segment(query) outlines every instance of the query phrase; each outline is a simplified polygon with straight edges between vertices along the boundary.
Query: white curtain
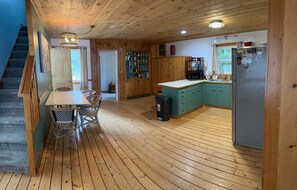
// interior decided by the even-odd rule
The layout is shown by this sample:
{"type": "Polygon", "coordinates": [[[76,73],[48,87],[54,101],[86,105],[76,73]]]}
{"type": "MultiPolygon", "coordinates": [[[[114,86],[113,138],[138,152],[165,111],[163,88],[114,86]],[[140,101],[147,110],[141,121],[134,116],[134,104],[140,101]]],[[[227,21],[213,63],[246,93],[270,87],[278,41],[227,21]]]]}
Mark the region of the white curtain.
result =
{"type": "MultiPolygon", "coordinates": [[[[213,60],[212,63],[212,72],[216,72],[217,70],[217,48],[216,44],[212,44],[213,53],[212,60],[213,60]]],[[[210,74],[212,74],[211,72],[210,74]]]]}
{"type": "Polygon", "coordinates": [[[81,47],[80,50],[80,57],[81,61],[80,59],[81,69],[81,90],[87,90],[88,88],[88,74],[87,57],[87,48],[85,47],[81,47]]]}

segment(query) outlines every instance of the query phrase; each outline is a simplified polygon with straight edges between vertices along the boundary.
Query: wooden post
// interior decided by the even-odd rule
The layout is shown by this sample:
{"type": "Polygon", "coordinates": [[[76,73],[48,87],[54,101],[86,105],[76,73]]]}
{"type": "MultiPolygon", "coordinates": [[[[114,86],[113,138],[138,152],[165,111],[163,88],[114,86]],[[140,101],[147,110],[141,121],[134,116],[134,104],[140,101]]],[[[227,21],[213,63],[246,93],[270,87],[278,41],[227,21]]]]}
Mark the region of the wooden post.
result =
{"type": "Polygon", "coordinates": [[[90,40],[91,58],[91,73],[92,85],[92,89],[97,90],[95,91],[99,94],[101,93],[100,78],[100,65],[98,65],[99,56],[97,50],[96,40],[90,40]]]}
{"type": "Polygon", "coordinates": [[[267,76],[265,102],[265,129],[264,152],[263,190],[273,190],[292,189],[297,187],[297,168],[296,170],[297,162],[297,105],[296,101],[297,95],[297,77],[296,79],[297,67],[296,61],[297,59],[296,48],[297,40],[296,35],[297,31],[296,18],[295,14],[297,6],[296,0],[287,0],[283,1],[275,0],[270,0],[269,15],[268,58],[267,76]]]}
{"type": "Polygon", "coordinates": [[[29,49],[29,54],[30,56],[34,56],[35,55],[34,46],[33,28],[32,13],[31,6],[31,2],[30,0],[26,0],[26,9],[27,25],[28,33],[29,49]]]}

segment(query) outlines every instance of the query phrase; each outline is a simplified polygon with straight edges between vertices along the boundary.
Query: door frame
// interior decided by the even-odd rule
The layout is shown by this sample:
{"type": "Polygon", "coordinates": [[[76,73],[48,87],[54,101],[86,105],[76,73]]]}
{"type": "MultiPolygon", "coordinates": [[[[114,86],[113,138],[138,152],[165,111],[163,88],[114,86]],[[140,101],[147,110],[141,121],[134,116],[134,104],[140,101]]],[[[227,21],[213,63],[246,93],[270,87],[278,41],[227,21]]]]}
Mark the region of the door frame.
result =
{"type": "Polygon", "coordinates": [[[98,72],[99,77],[98,77],[100,80],[99,79],[100,89],[100,93],[101,93],[101,69],[100,56],[100,52],[113,52],[115,53],[115,57],[116,63],[115,62],[116,70],[116,79],[115,84],[116,82],[115,86],[116,84],[115,90],[116,96],[116,100],[119,100],[119,95],[118,91],[119,85],[119,79],[117,78],[119,78],[118,74],[119,76],[118,62],[119,64],[118,50],[116,49],[105,49],[101,48],[103,49],[98,49],[97,52],[98,65],[99,69],[99,74],[98,72]]]}

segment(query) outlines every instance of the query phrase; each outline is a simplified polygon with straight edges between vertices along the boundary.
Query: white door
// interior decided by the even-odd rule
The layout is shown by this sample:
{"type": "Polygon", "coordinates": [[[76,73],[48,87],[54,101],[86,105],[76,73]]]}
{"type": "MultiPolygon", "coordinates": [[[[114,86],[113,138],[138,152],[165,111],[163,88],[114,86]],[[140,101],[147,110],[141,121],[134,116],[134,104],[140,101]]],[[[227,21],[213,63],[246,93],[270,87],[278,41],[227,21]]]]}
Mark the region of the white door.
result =
{"type": "Polygon", "coordinates": [[[53,90],[54,90],[60,87],[68,87],[72,89],[73,87],[72,81],[72,77],[71,60],[70,49],[66,48],[51,48],[51,60],[52,78],[53,90]]]}

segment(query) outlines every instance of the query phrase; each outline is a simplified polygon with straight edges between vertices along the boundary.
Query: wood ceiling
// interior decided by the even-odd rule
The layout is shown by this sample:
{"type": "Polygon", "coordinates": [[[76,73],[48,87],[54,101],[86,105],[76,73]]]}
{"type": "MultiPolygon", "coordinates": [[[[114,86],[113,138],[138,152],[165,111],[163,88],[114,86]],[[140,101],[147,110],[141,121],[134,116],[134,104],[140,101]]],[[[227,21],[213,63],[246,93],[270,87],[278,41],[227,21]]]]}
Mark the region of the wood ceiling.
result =
{"type": "Polygon", "coordinates": [[[230,0],[31,0],[37,11],[50,37],[58,37],[61,32],[74,32],[78,34],[79,38],[88,39],[119,39],[142,40],[154,43],[157,42],[168,42],[212,36],[217,36],[229,34],[267,29],[268,15],[268,0],[250,0],[246,1],[230,0]],[[224,29],[210,29],[208,26],[211,20],[216,20],[218,19],[223,20],[225,25],[224,29]],[[182,29],[186,29],[189,32],[185,35],[179,34],[182,29]]]}

